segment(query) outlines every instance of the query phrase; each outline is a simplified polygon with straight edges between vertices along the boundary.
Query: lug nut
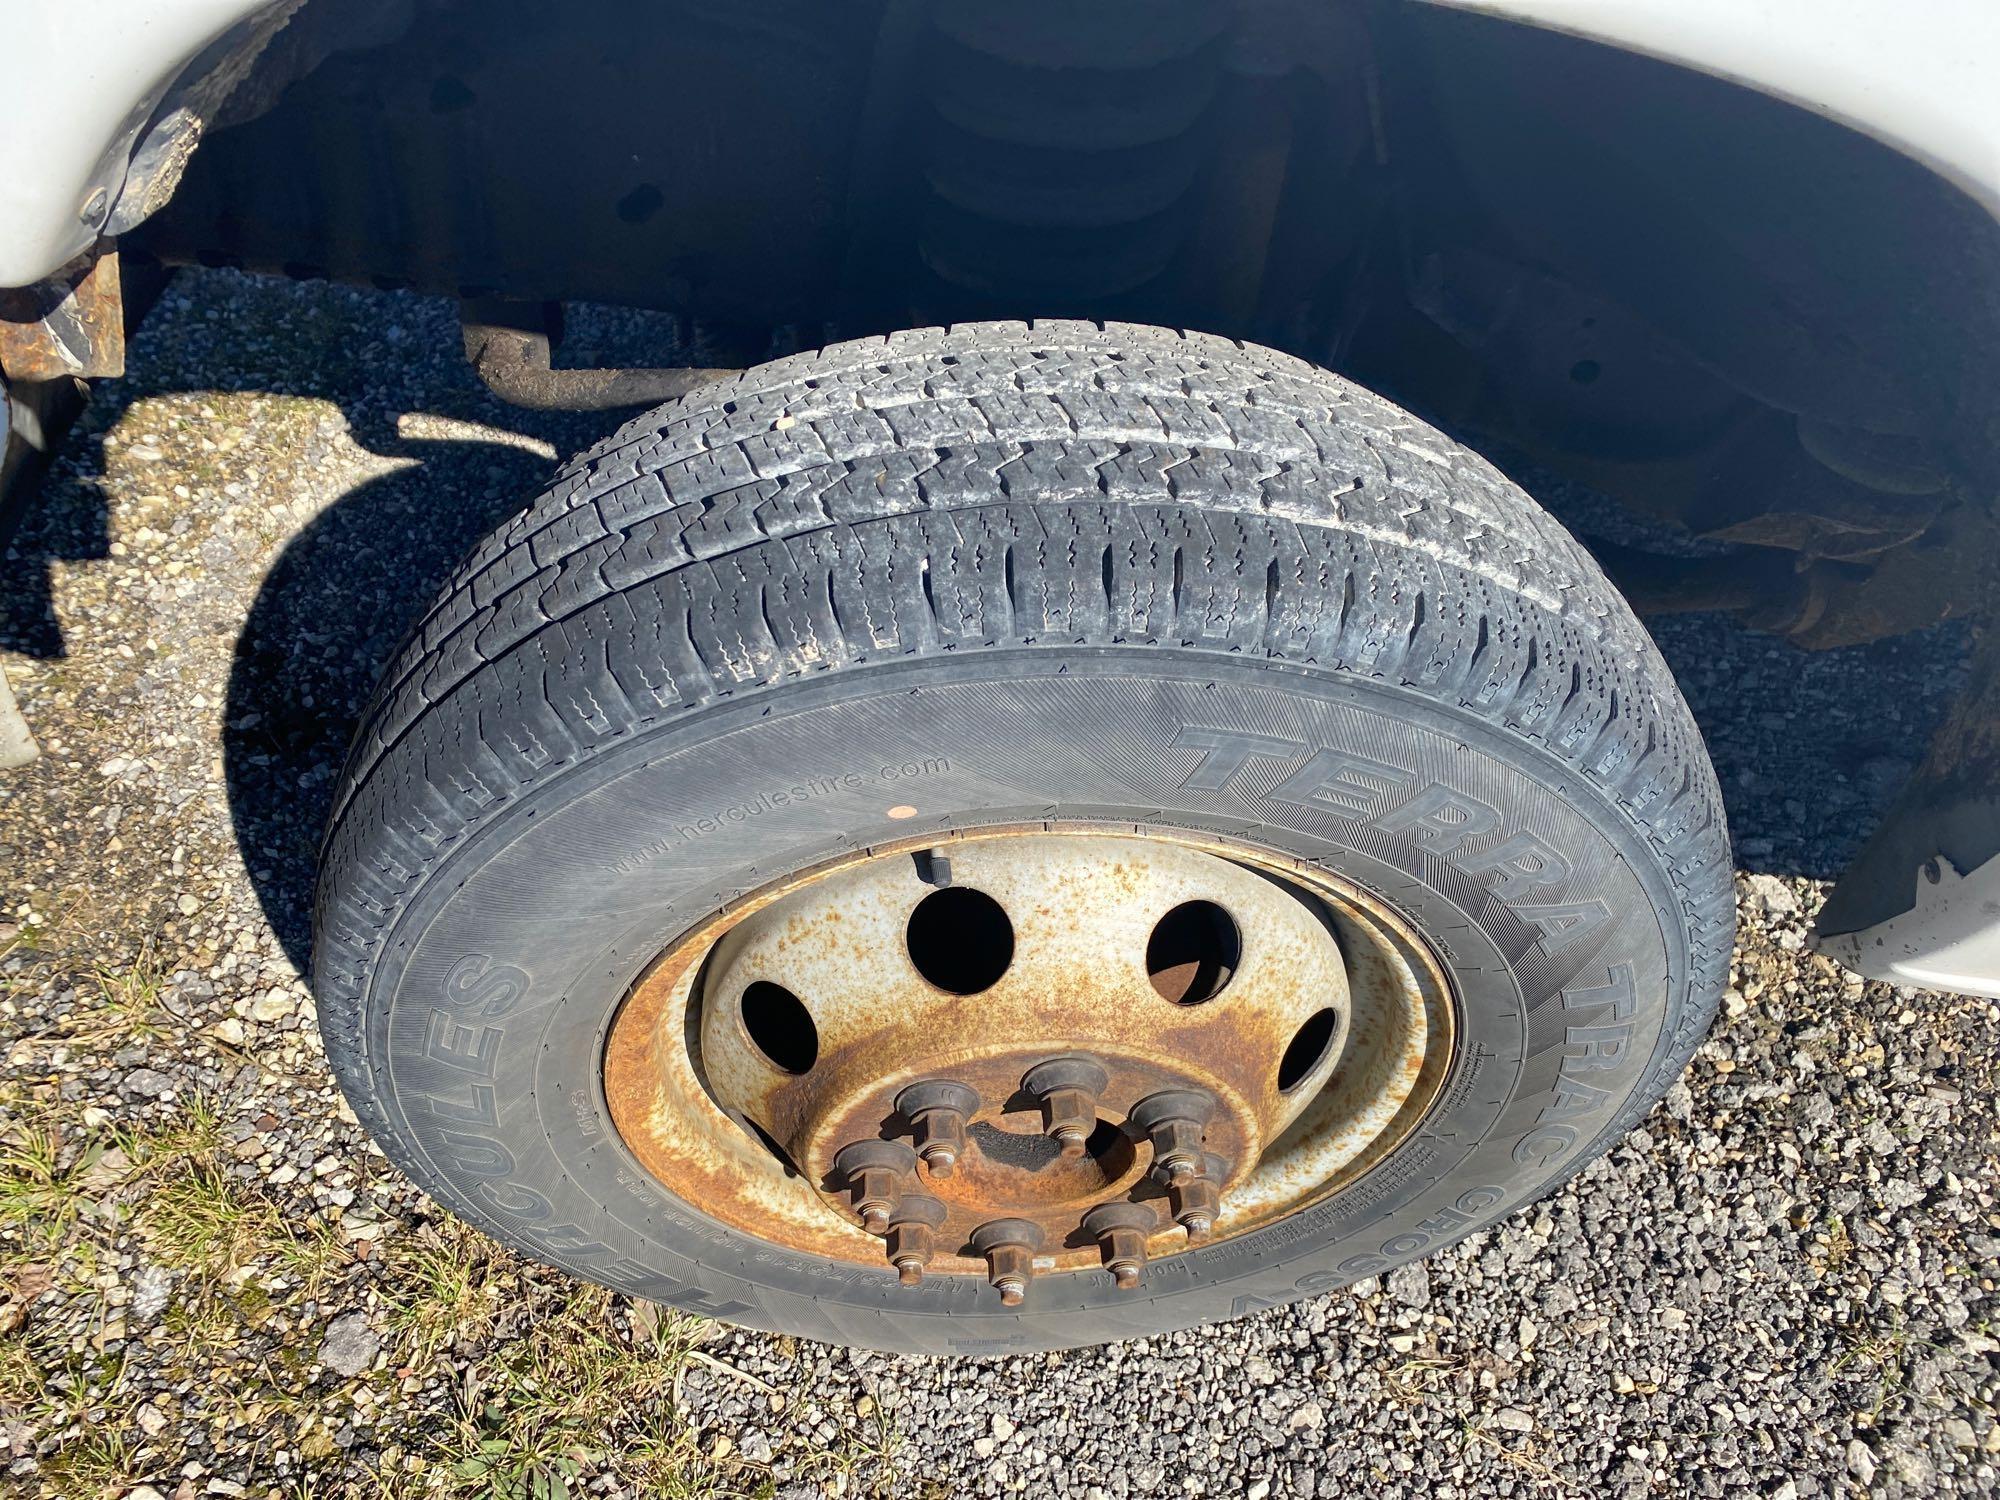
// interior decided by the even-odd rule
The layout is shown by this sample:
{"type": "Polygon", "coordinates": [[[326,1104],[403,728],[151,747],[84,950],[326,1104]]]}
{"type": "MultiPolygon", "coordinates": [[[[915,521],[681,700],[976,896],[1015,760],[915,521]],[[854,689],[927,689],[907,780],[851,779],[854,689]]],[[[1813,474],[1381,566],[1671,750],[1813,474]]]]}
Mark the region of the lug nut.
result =
{"type": "Polygon", "coordinates": [[[1047,1060],[1026,1073],[1021,1086],[1041,1104],[1045,1134],[1057,1141],[1065,1158],[1074,1159],[1083,1156],[1089,1136],[1096,1126],[1098,1098],[1110,1081],[1104,1068],[1088,1057],[1068,1056],[1047,1060]]]}
{"type": "Polygon", "coordinates": [[[927,1194],[913,1193],[903,1197],[891,1214],[887,1225],[886,1254],[902,1285],[917,1285],[935,1251],[936,1232],[945,1222],[947,1211],[944,1204],[927,1194]]]}
{"type": "Polygon", "coordinates": [[[903,1197],[904,1180],[914,1169],[917,1157],[911,1147],[901,1141],[867,1140],[845,1145],[833,1159],[834,1172],[845,1182],[852,1207],[863,1227],[873,1234],[884,1234],[891,1214],[903,1197]]]}
{"type": "Polygon", "coordinates": [[[1202,1146],[1207,1124],[1215,1110],[1214,1100],[1207,1094],[1191,1090],[1170,1090],[1150,1095],[1135,1105],[1129,1118],[1132,1126],[1146,1134],[1154,1153],[1150,1173],[1161,1186],[1176,1187],[1201,1173],[1204,1155],[1202,1146]]]}
{"type": "Polygon", "coordinates": [[[1221,1185],[1228,1173],[1229,1164],[1218,1156],[1209,1153],[1202,1160],[1202,1171],[1169,1188],[1170,1205],[1174,1217],[1191,1242],[1205,1239],[1212,1230],[1220,1211],[1221,1185]]]}
{"type": "Polygon", "coordinates": [[[1146,1239],[1160,1226],[1156,1212],[1143,1204],[1128,1202],[1103,1203],[1090,1210],[1082,1220],[1082,1230],[1098,1242],[1108,1271],[1119,1289],[1130,1290],[1139,1285],[1147,1254],[1146,1239]]]}
{"type": "Polygon", "coordinates": [[[1019,1306],[1024,1299],[1028,1283],[1033,1274],[1033,1255],[1042,1243],[1042,1229],[1037,1225],[1024,1219],[1008,1218],[985,1222],[975,1229],[971,1237],[972,1249],[987,1260],[990,1284],[998,1290],[1003,1306],[1019,1306]]]}
{"type": "Polygon", "coordinates": [[[914,1127],[916,1150],[931,1178],[950,1177],[965,1147],[966,1120],[979,1108],[979,1096],[972,1088],[954,1081],[926,1080],[909,1085],[896,1096],[895,1107],[914,1127]]]}

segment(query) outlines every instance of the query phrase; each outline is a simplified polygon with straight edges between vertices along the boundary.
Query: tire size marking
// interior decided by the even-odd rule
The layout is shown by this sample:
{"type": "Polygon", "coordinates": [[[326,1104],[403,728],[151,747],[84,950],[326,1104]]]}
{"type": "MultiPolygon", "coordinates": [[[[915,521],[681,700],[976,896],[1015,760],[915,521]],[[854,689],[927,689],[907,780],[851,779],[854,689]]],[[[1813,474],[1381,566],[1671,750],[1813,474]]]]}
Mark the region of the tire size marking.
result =
{"type": "Polygon", "coordinates": [[[873,785],[880,786],[950,774],[954,768],[950,759],[942,756],[926,756],[878,766],[870,776],[852,771],[807,778],[784,787],[768,788],[747,798],[674,822],[671,835],[657,839],[603,867],[607,873],[625,875],[636,873],[652,861],[717,833],[791,806],[862,791],[873,785]]]}

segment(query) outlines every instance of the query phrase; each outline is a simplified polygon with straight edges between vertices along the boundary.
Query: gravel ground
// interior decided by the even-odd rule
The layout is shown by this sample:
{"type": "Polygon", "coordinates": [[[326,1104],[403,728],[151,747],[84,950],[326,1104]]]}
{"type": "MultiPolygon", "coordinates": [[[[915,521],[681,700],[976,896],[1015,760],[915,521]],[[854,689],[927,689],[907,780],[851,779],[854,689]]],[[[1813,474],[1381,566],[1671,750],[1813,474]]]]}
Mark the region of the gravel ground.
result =
{"type": "Polygon", "coordinates": [[[0,652],[47,754],[0,789],[0,1491],[70,1495],[683,1494],[1031,1496],[1954,1495],[1997,1493],[1995,1106],[2000,1006],[1850,980],[1806,950],[1806,929],[1832,875],[1913,762],[1950,688],[1962,644],[1947,634],[1810,658],[1712,619],[1671,621],[1659,634],[1712,741],[1738,839],[1743,937],[1724,1017],[1691,1071],[1640,1129],[1555,1197],[1417,1267],[1226,1327],[1077,1353],[969,1363],[886,1358],[731,1331],[570,1284],[493,1248],[404,1184],[364,1139],[328,1078],[302,973],[312,858],[341,750],[377,667],[454,559],[606,423],[529,417],[487,400],[460,366],[445,305],[204,272],[177,281],[70,443],[46,502],[0,563],[0,652]]]}

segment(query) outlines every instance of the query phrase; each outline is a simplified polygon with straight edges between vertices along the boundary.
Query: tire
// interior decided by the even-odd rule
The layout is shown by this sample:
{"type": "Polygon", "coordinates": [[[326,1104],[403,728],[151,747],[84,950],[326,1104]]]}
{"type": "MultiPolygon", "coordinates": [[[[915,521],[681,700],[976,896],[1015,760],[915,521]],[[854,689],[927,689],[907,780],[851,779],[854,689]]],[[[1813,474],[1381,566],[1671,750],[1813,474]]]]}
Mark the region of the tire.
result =
{"type": "Polygon", "coordinates": [[[564,470],[540,501],[477,548],[399,654],[359,732],[331,822],[317,902],[314,975],[328,1055],[356,1112],[390,1156],[437,1199],[529,1255],[620,1291],[757,1328],[888,1350],[986,1353],[1081,1345],[1228,1318],[1329,1290],[1440,1248],[1534,1200],[1605,1149],[1665,1092],[1710,1024],[1734,937],[1727,836],[1714,775],[1686,707],[1648,636],[1597,568],[1558,524],[1485,462],[1378,398],[1308,364],[1261,349],[1150,328],[1039,323],[903,333],[777,361],[640,418],[564,470]],[[1461,1031],[1451,1070],[1425,1127],[1358,1183],[1276,1225],[1160,1262],[1136,1297],[1084,1273],[1041,1277],[1023,1309],[1003,1309],[965,1276],[899,1288],[892,1274],[765,1247],[669,1194],[628,1155],[609,1119],[598,1073],[609,1018],[663,940],[776,877],[893,837],[1067,818],[1204,830],[1341,872],[1408,915],[1453,970],[1461,1031]]]}

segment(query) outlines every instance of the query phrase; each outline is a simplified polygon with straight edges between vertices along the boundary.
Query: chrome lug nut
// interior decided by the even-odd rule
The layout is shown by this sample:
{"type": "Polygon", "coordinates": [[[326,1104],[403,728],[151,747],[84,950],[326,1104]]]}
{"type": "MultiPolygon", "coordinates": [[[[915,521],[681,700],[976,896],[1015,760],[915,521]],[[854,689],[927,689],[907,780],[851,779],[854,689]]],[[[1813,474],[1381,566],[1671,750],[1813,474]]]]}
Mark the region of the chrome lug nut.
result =
{"type": "Polygon", "coordinates": [[[1021,1086],[1038,1101],[1042,1109],[1044,1133],[1058,1142],[1063,1157],[1073,1159],[1083,1156],[1089,1136],[1097,1124],[1098,1099],[1110,1081],[1105,1069],[1089,1057],[1067,1056],[1047,1060],[1028,1071],[1021,1086]]]}
{"type": "Polygon", "coordinates": [[[975,1090],[959,1082],[944,1080],[924,1080],[905,1087],[895,1098],[895,1110],[912,1123],[917,1151],[930,1177],[949,1178],[965,1148],[967,1120],[979,1109],[980,1099],[975,1090]]]}
{"type": "Polygon", "coordinates": [[[1082,1217],[1082,1230],[1099,1243],[1105,1265],[1120,1290],[1134,1289],[1139,1285],[1147,1254],[1147,1238],[1160,1227],[1157,1212],[1142,1203],[1117,1202],[1097,1205],[1082,1217]]]}
{"type": "Polygon", "coordinates": [[[884,1234],[891,1214],[903,1197],[905,1178],[914,1170],[917,1158],[911,1147],[900,1141],[866,1140],[843,1146],[833,1159],[834,1172],[845,1184],[853,1210],[864,1228],[875,1234],[884,1234]]]}
{"type": "Polygon", "coordinates": [[[902,1198],[888,1219],[885,1252],[902,1285],[917,1285],[936,1250],[936,1231],[943,1226],[947,1215],[945,1204],[927,1194],[912,1193],[902,1198]]]}
{"type": "Polygon", "coordinates": [[[1042,1228],[1030,1221],[1012,1218],[984,1222],[974,1230],[971,1237],[972,1249],[987,1260],[990,1284],[999,1292],[1003,1306],[1019,1306],[1024,1299],[1028,1283],[1033,1274],[1033,1257],[1043,1240],[1042,1228]]]}
{"type": "Polygon", "coordinates": [[[1145,1134],[1154,1152],[1150,1173],[1161,1186],[1175,1187],[1202,1173],[1205,1130],[1215,1111],[1215,1101],[1207,1094],[1193,1090],[1170,1090],[1152,1094],[1135,1105],[1129,1118],[1131,1125],[1145,1134]]]}
{"type": "Polygon", "coordinates": [[[1200,1172],[1169,1188],[1169,1201],[1174,1218],[1185,1232],[1190,1242],[1202,1241],[1211,1233],[1220,1212],[1221,1183],[1227,1178],[1229,1166],[1221,1157],[1209,1153],[1203,1158],[1200,1172]]]}

